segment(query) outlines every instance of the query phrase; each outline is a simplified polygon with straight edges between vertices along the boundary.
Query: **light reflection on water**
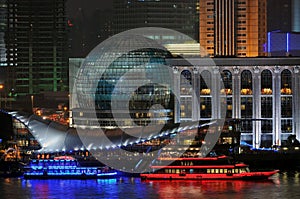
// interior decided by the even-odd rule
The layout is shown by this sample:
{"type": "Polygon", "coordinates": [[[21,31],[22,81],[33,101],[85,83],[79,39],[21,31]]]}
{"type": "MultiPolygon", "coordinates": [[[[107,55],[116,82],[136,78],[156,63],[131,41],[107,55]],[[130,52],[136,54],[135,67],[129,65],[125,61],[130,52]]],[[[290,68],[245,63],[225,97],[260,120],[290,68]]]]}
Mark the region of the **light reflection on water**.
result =
{"type": "Polygon", "coordinates": [[[300,194],[300,177],[299,173],[282,173],[275,177],[269,181],[146,181],[142,181],[138,178],[130,178],[103,180],[29,180],[10,178],[12,179],[0,179],[0,198],[34,198],[38,199],[43,198],[63,198],[67,199],[78,198],[123,198],[128,199],[135,198],[139,199],[152,198],[168,199],[195,198],[238,198],[242,199],[247,198],[299,198],[300,194]]]}

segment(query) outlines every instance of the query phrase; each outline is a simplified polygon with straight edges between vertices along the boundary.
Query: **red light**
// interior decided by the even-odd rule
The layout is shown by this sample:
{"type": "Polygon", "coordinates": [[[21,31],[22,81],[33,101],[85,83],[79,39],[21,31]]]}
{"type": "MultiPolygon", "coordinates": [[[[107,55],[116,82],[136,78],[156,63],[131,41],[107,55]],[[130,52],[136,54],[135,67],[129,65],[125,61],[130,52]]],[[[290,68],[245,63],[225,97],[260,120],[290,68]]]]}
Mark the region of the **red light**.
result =
{"type": "Polygon", "coordinates": [[[73,25],[71,21],[69,19],[67,22],[69,27],[73,27],[73,25]]]}

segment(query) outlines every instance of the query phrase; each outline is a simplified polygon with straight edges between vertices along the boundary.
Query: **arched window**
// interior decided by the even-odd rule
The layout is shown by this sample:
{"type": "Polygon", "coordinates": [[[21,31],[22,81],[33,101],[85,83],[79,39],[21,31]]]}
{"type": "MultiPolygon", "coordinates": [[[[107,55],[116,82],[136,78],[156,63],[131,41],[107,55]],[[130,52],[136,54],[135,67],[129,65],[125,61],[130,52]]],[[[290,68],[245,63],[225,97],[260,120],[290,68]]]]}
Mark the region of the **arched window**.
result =
{"type": "MultiPolygon", "coordinates": [[[[272,118],[273,110],[272,89],[272,74],[270,70],[263,70],[261,74],[261,96],[262,94],[261,101],[261,117],[264,118],[272,118]]],[[[266,126],[270,127],[270,125],[263,125],[266,126]]],[[[266,128],[262,128],[262,130],[265,129],[266,131],[266,128]]],[[[270,129],[267,130],[270,131],[270,129]]]]}
{"type": "Polygon", "coordinates": [[[263,70],[261,74],[261,94],[264,95],[271,95],[272,93],[272,74],[270,70],[263,70]]]}
{"type": "Polygon", "coordinates": [[[192,94],[192,75],[190,71],[188,70],[184,70],[181,72],[180,79],[180,93],[183,95],[188,95],[192,94]]]}
{"type": "Polygon", "coordinates": [[[252,112],[253,108],[252,89],[252,73],[248,70],[246,70],[241,73],[241,96],[242,94],[241,101],[241,117],[244,118],[252,118],[253,113],[252,112]],[[244,95],[246,96],[243,96],[244,95]]]}
{"type": "Polygon", "coordinates": [[[181,93],[180,102],[180,115],[181,121],[188,120],[190,120],[192,117],[192,93],[193,89],[192,84],[192,73],[188,70],[184,70],[181,72],[180,79],[180,95],[181,93]]]}
{"type": "Polygon", "coordinates": [[[200,77],[200,95],[210,95],[211,93],[211,80],[212,82],[211,73],[209,71],[205,70],[201,72],[200,77]]]}
{"type": "Polygon", "coordinates": [[[211,73],[207,70],[205,70],[201,72],[200,77],[200,114],[201,118],[211,118],[212,116],[212,105],[211,90],[212,80],[211,73]]]}
{"type": "MultiPolygon", "coordinates": [[[[293,133],[293,118],[292,120],[293,114],[293,99],[292,94],[293,90],[292,85],[292,73],[288,70],[286,69],[282,71],[281,76],[281,124],[281,132],[286,134],[290,134],[293,133]]],[[[288,135],[282,135],[281,140],[286,140],[288,135]]]]}
{"type": "Polygon", "coordinates": [[[232,95],[232,73],[228,70],[224,70],[221,75],[223,84],[224,85],[224,89],[222,91],[221,89],[221,94],[232,95]]]}
{"type": "Polygon", "coordinates": [[[246,70],[241,73],[241,95],[252,95],[252,73],[248,70],[246,70]]]}
{"type": "Polygon", "coordinates": [[[232,118],[233,107],[232,102],[232,73],[228,70],[224,70],[221,74],[221,80],[222,78],[221,87],[221,103],[227,105],[226,118],[232,118]]]}
{"type": "Polygon", "coordinates": [[[290,71],[286,69],[282,71],[281,76],[281,94],[284,95],[291,95],[292,93],[292,75],[290,71]]]}

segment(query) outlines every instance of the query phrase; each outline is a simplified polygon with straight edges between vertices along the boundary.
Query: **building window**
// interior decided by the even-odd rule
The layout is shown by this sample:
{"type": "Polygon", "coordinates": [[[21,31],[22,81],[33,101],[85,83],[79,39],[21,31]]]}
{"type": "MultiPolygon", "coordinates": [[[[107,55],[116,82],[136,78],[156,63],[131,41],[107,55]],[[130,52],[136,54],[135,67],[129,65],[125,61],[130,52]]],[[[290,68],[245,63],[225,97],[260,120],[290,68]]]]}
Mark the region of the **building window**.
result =
{"type": "Polygon", "coordinates": [[[221,94],[230,95],[232,95],[232,73],[228,70],[224,70],[221,75],[223,86],[224,84],[224,89],[221,90],[221,94]]]}
{"type": "Polygon", "coordinates": [[[237,43],[246,43],[246,40],[237,40],[237,43]]]}
{"type": "Polygon", "coordinates": [[[192,93],[192,75],[190,71],[188,70],[184,70],[181,72],[180,81],[180,91],[181,95],[191,95],[192,93]]]}
{"type": "MultiPolygon", "coordinates": [[[[293,118],[292,120],[293,114],[293,101],[292,94],[293,90],[292,85],[292,75],[290,71],[286,69],[282,71],[281,76],[281,123],[281,132],[284,133],[292,133],[293,131],[292,125],[293,123],[293,118]]],[[[286,138],[283,135],[282,140],[286,138]]]]}
{"type": "Polygon", "coordinates": [[[292,118],[292,97],[281,97],[281,117],[284,118],[292,118]]]}
{"type": "MultiPolygon", "coordinates": [[[[270,118],[269,120],[265,120],[261,121],[261,132],[264,133],[272,133],[272,129],[273,120],[272,122],[273,112],[273,107],[272,86],[272,74],[270,70],[263,70],[261,74],[261,118],[270,118]]],[[[272,136],[270,135],[262,135],[261,140],[261,146],[264,147],[270,146],[272,143],[272,136]]]]}
{"type": "Polygon", "coordinates": [[[181,72],[180,81],[180,95],[181,93],[180,102],[180,113],[181,121],[183,121],[185,117],[186,118],[191,119],[192,115],[192,75],[190,71],[188,70],[184,70],[181,72]]]}
{"type": "Polygon", "coordinates": [[[290,119],[284,119],[286,120],[281,120],[281,132],[284,133],[292,133],[292,120],[290,119]]]}
{"type": "Polygon", "coordinates": [[[253,112],[253,108],[252,110],[253,104],[252,97],[241,97],[241,118],[252,118],[253,112]]]}
{"type": "Polygon", "coordinates": [[[292,86],[291,88],[292,82],[292,76],[290,71],[286,69],[282,71],[281,76],[281,94],[284,95],[291,95],[292,93],[292,86]]]}
{"type": "Polygon", "coordinates": [[[253,105],[252,92],[252,73],[248,70],[244,70],[241,74],[241,95],[245,97],[241,97],[241,117],[244,118],[252,118],[253,115],[252,110],[253,105]]]}
{"type": "Polygon", "coordinates": [[[261,100],[261,117],[264,118],[272,118],[273,110],[272,112],[273,108],[273,102],[272,97],[262,97],[261,100]]]}
{"type": "Polygon", "coordinates": [[[206,71],[201,72],[200,77],[200,114],[201,118],[211,118],[212,116],[212,106],[211,89],[212,79],[211,74],[209,71],[205,70],[206,71]]]}
{"type": "Polygon", "coordinates": [[[261,123],[261,132],[264,133],[272,133],[273,128],[272,125],[272,123],[273,125],[272,120],[262,120],[261,123]]]}
{"type": "Polygon", "coordinates": [[[246,70],[242,72],[241,77],[241,95],[252,95],[252,73],[248,70],[246,70]]]}
{"type": "Polygon", "coordinates": [[[261,95],[272,95],[272,72],[271,74],[270,70],[263,70],[261,74],[261,95]]]}
{"type": "Polygon", "coordinates": [[[188,118],[191,119],[192,115],[192,97],[181,97],[180,100],[180,112],[181,122],[184,118],[188,118]]]}

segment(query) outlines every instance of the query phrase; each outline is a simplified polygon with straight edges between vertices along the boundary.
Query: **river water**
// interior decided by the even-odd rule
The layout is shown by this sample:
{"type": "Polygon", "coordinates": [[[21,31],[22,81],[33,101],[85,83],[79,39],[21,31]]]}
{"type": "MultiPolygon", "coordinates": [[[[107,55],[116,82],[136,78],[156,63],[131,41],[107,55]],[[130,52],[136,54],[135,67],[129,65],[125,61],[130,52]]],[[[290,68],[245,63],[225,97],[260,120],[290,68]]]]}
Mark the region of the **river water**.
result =
{"type": "Polygon", "coordinates": [[[236,198],[245,199],[249,198],[266,199],[300,198],[300,173],[292,172],[283,172],[275,176],[269,181],[142,181],[138,178],[125,178],[105,180],[27,180],[20,178],[4,178],[0,179],[0,198],[19,199],[31,198],[40,199],[54,199],[58,198],[71,199],[105,198],[138,199],[156,198],[165,199],[198,198],[229,198],[231,199],[236,198]]]}

